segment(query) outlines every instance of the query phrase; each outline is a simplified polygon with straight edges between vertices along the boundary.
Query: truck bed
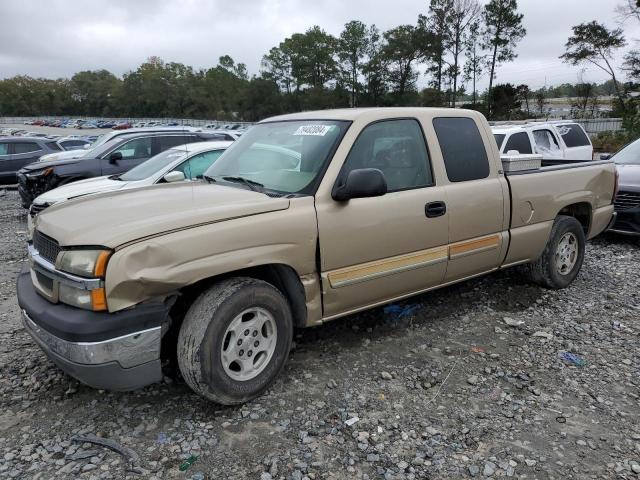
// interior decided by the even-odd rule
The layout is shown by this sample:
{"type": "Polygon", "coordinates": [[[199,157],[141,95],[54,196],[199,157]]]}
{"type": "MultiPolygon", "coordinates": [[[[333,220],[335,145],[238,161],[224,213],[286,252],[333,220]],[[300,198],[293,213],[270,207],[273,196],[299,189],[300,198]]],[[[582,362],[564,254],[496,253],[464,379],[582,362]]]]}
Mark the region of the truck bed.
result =
{"type": "Polygon", "coordinates": [[[540,169],[527,170],[505,173],[511,199],[510,232],[510,246],[504,265],[514,264],[537,258],[541,254],[540,246],[544,246],[549,235],[555,218],[564,212],[570,212],[584,219],[586,238],[592,238],[603,231],[607,226],[613,213],[613,194],[616,174],[615,165],[611,160],[586,161],[564,160],[543,160],[543,165],[540,169]]]}

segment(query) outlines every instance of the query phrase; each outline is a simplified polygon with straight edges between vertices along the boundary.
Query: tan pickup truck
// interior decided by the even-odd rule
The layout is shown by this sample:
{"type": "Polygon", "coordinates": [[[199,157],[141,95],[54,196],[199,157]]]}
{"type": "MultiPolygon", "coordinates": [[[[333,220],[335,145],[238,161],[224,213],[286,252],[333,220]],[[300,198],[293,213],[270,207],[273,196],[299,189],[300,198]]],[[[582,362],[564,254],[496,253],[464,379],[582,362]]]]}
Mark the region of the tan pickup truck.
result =
{"type": "Polygon", "coordinates": [[[548,288],[565,288],[575,279],[583,261],[586,240],[602,232],[612,220],[616,175],[613,163],[606,161],[561,163],[505,174],[492,132],[484,117],[474,111],[418,108],[336,110],[293,114],[269,119],[251,128],[206,173],[203,182],[168,184],[86,197],[53,206],[36,217],[29,249],[30,268],[18,278],[18,296],[26,329],[56,364],[82,382],[100,388],[127,390],[162,380],[162,363],[175,357],[188,386],[206,398],[225,404],[238,404],[259,395],[278,376],[288,356],[294,328],[314,326],[362,310],[511,266],[525,263],[533,280],[548,288]]]}

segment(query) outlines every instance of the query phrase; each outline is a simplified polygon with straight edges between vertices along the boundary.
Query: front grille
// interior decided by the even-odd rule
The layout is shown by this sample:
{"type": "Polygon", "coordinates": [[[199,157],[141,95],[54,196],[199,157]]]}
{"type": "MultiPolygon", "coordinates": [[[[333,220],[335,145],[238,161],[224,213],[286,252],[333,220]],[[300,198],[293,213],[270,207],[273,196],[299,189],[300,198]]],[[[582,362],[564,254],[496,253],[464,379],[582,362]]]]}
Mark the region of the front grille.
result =
{"type": "Polygon", "coordinates": [[[49,203],[37,204],[33,203],[35,204],[32,204],[29,210],[30,217],[34,217],[39,213],[51,205],[47,204],[49,203]]]}
{"type": "Polygon", "coordinates": [[[34,248],[38,251],[41,256],[50,262],[55,264],[57,256],[61,249],[57,241],[41,233],[37,230],[35,230],[33,236],[33,242],[34,248]]]}
{"type": "Polygon", "coordinates": [[[614,207],[616,211],[622,211],[634,208],[640,206],[640,193],[632,192],[619,192],[616,197],[614,201],[614,207]]]}

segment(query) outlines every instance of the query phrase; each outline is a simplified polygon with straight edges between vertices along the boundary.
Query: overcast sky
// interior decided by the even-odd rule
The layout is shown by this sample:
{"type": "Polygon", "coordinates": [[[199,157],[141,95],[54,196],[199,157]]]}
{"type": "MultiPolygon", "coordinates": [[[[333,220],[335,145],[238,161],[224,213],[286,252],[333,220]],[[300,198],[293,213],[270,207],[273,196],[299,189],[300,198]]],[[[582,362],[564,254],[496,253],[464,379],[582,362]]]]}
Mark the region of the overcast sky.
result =
{"type": "MultiPolygon", "coordinates": [[[[134,69],[150,56],[155,55],[167,61],[181,62],[199,69],[215,65],[219,56],[229,54],[238,62],[244,62],[251,73],[258,73],[261,57],[273,46],[292,33],[301,32],[316,24],[337,36],[347,21],[357,19],[385,30],[401,24],[415,23],[419,13],[426,13],[428,0],[317,0],[312,2],[299,0],[77,0],[0,0],[2,24],[0,31],[0,79],[19,74],[52,78],[67,77],[78,71],[105,68],[118,75],[134,69]]],[[[614,7],[624,0],[518,0],[519,9],[523,14],[527,35],[517,46],[518,59],[502,66],[497,70],[497,82],[526,83],[535,88],[577,81],[580,68],[566,66],[558,59],[573,25],[596,19],[611,28],[617,26],[614,7]]],[[[629,43],[640,36],[640,24],[631,20],[623,26],[629,43]]],[[[606,74],[591,66],[584,73],[584,80],[600,82],[607,79],[606,74]]]]}

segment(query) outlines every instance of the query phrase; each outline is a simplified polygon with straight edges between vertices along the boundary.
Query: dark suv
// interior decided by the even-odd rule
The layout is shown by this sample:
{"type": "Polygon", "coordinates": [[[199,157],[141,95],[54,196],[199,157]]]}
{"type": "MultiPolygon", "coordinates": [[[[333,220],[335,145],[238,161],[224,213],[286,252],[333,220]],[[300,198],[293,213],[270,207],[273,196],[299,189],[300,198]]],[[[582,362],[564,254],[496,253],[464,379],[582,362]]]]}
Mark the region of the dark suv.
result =
{"type": "Polygon", "coordinates": [[[54,140],[37,137],[0,137],[0,183],[15,183],[17,171],[26,165],[36,161],[43,155],[56,152],[62,150],[54,140]]]}
{"type": "Polygon", "coordinates": [[[125,172],[164,150],[180,145],[207,140],[223,140],[222,135],[196,132],[166,132],[144,133],[140,132],[120,136],[90,151],[83,157],[72,159],[35,162],[19,170],[17,175],[19,184],[18,189],[24,208],[28,208],[35,197],[47,191],[67,183],[80,180],[99,176],[119,174],[125,172]]]}

